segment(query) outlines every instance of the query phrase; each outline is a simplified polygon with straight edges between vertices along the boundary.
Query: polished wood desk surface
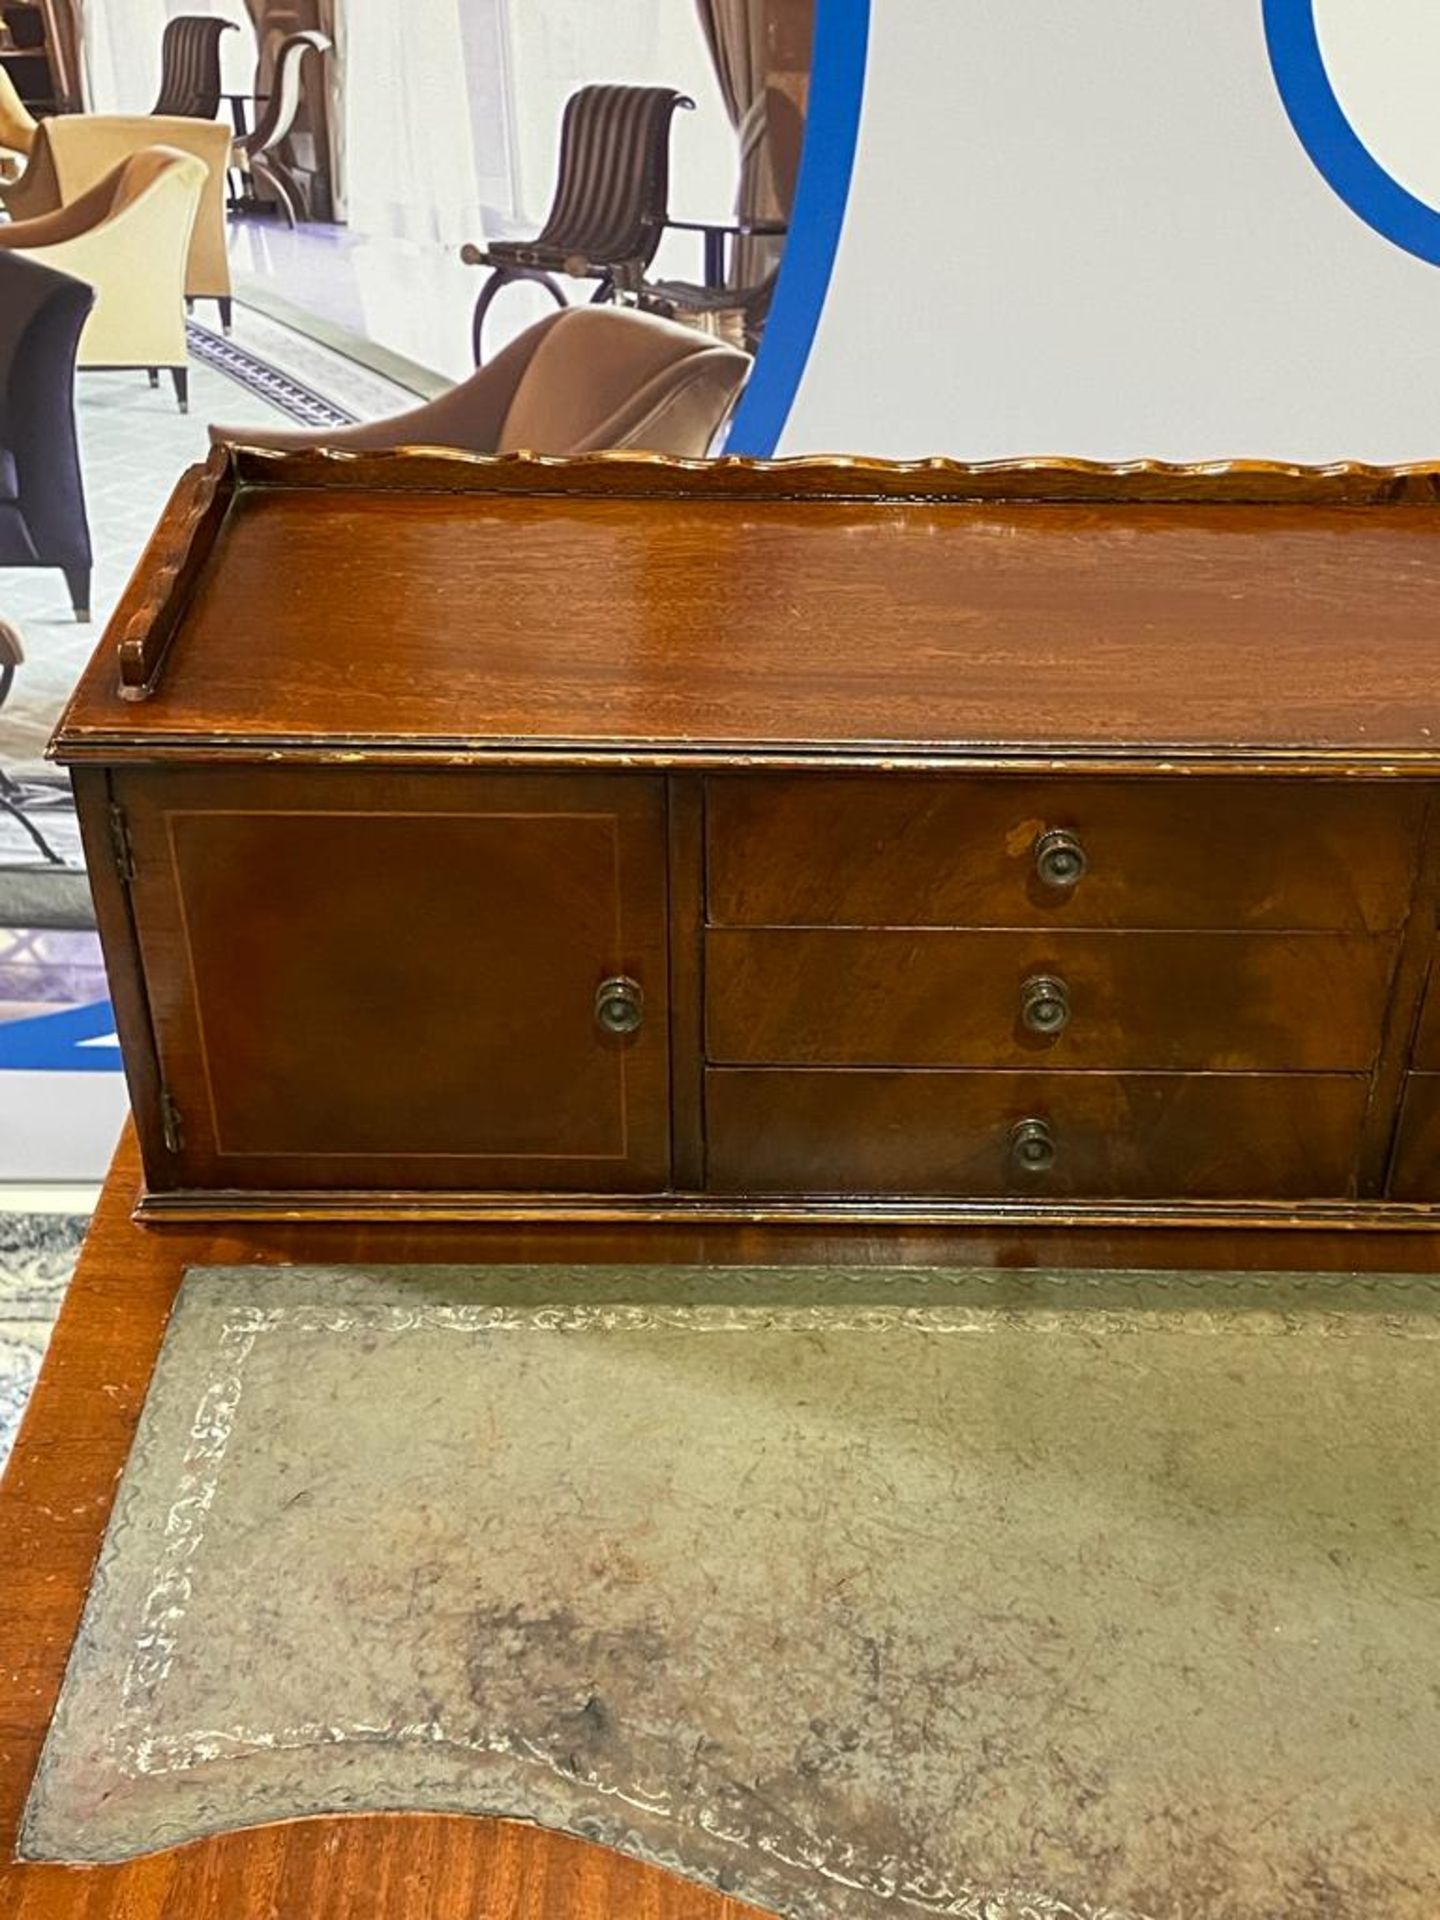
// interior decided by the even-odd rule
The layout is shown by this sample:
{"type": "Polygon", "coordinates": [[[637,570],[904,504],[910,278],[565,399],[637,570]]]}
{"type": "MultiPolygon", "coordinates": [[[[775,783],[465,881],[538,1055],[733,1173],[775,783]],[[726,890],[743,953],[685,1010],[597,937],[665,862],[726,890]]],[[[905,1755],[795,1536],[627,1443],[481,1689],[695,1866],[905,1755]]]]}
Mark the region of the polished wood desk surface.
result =
{"type": "Polygon", "coordinates": [[[692,463],[617,453],[573,461],[424,454],[280,456],[223,448],[182,483],[56,736],[62,760],[252,755],[257,746],[302,760],[383,745],[387,761],[617,760],[625,764],[891,764],[908,755],[938,766],[1162,761],[1177,755],[1205,762],[1440,770],[1440,703],[1433,672],[1434,609],[1440,588],[1440,473],[1436,469],[1288,468],[1253,462],[1194,468],[1036,460],[1002,466],[821,460],[692,463]]]}
{"type": "Polygon", "coordinates": [[[128,1133],[120,1149],[0,1494],[0,1916],[15,1920],[477,1920],[743,1920],[754,1910],[602,1849],[515,1823],[433,1816],[373,1816],[310,1820],[231,1834],[124,1865],[83,1869],[14,1863],[13,1840],[170,1306],[186,1266],[227,1263],[626,1262],[630,1261],[907,1264],[1292,1269],[1320,1272],[1440,1270],[1440,1238],[1430,1234],[1165,1230],[936,1231],[680,1225],[607,1227],[452,1224],[246,1224],[223,1228],[138,1227],[129,1217],[139,1188],[138,1154],[128,1133]]]}

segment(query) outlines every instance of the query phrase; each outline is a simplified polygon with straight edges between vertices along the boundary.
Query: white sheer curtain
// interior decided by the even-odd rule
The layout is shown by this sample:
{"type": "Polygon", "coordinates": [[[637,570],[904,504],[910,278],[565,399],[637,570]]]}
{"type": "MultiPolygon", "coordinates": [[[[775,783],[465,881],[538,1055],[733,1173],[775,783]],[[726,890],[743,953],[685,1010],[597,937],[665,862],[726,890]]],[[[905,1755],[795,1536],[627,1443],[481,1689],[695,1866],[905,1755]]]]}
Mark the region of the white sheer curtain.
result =
{"type": "MultiPolygon", "coordinates": [[[[584,84],[602,82],[672,86],[695,99],[697,111],[679,113],[672,124],[670,206],[677,216],[726,219],[734,205],[738,168],[735,136],[693,0],[508,0],[509,82],[517,145],[515,199],[522,219],[531,226],[544,217],[554,184],[561,119],[568,95],[584,84]]],[[[688,235],[694,257],[677,261],[675,270],[698,279],[698,241],[688,235]]]]}
{"type": "Polygon", "coordinates": [[[103,113],[147,113],[153,105],[158,91],[161,66],[161,41],[168,14],[167,0],[85,0],[79,17],[87,103],[92,111],[103,113]]]}
{"type": "Polygon", "coordinates": [[[478,237],[481,229],[460,0],[342,0],[336,12],[344,96],[345,204],[349,226],[360,232],[449,245],[478,237]]]}
{"type": "Polygon", "coordinates": [[[161,72],[161,46],[166,20],[181,13],[213,15],[231,20],[240,30],[221,37],[222,80],[226,91],[248,92],[253,85],[257,51],[254,28],[244,0],[82,0],[78,14],[89,110],[102,113],[149,113],[158,95],[161,72]]]}

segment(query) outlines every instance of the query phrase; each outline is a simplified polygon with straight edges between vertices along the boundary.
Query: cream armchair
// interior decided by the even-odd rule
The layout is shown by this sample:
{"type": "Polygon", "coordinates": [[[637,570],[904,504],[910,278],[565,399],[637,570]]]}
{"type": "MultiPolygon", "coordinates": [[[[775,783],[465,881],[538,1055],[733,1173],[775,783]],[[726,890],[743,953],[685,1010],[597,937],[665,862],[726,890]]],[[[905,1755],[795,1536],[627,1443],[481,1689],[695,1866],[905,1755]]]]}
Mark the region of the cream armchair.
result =
{"type": "Polygon", "coordinates": [[[0,200],[15,220],[26,221],[68,205],[111,174],[125,160],[144,149],[162,146],[193,155],[204,163],[206,171],[190,244],[185,283],[186,299],[216,299],[225,332],[231,325],[232,288],[226,243],[226,173],[231,160],[232,134],[222,123],[174,116],[75,115],[54,116],[40,124],[26,172],[12,184],[0,186],[0,200]]]}
{"type": "Polygon", "coordinates": [[[93,285],[97,300],[81,336],[77,364],[83,368],[170,369],[181,411],[189,410],[184,301],[185,266],[197,205],[205,183],[205,167],[193,155],[158,146],[133,155],[87,192],[54,212],[0,226],[0,249],[24,252],[28,257],[93,285]]]}
{"type": "Polygon", "coordinates": [[[29,112],[4,67],[0,65],[0,166],[7,166],[11,174],[18,170],[19,163],[11,156],[28,156],[32,150],[39,124],[29,112]]]}

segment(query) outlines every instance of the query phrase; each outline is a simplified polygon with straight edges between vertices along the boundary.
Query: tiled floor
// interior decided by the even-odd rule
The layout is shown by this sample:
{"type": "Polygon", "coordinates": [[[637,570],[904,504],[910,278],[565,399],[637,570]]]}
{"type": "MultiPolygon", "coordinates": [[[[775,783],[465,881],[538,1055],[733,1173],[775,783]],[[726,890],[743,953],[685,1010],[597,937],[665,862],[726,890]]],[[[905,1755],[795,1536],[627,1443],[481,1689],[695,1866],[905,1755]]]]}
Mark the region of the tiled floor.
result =
{"type": "MultiPolygon", "coordinates": [[[[256,219],[232,224],[231,259],[240,293],[326,334],[357,339],[379,352],[378,361],[427,385],[460,381],[473,370],[470,323],[487,270],[465,265],[457,249],[352,233],[343,227],[314,224],[291,230],[273,221],[256,219]]],[[[485,323],[486,359],[526,327],[555,310],[553,301],[537,286],[513,283],[497,299],[485,323]]],[[[699,235],[676,231],[664,238],[652,268],[654,278],[699,279],[702,262],[699,235]]],[[[584,302],[593,290],[593,282],[562,282],[572,302],[584,302]]]]}

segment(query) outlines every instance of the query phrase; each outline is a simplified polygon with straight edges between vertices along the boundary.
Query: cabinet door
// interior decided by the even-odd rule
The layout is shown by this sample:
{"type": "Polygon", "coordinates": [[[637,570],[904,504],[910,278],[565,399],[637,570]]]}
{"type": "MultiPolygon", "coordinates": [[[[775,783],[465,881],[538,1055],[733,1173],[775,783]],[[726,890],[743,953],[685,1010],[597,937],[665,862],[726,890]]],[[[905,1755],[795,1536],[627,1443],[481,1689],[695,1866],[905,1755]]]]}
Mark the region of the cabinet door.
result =
{"type": "Polygon", "coordinates": [[[670,1177],[664,783],[649,777],[259,769],[136,773],[114,783],[130,838],[134,911],[159,1065],[179,1141],[149,1173],[152,1188],[658,1190],[670,1177]],[[636,996],[624,988],[606,1022],[596,996],[613,980],[635,983],[640,1024],[629,1032],[636,996]]]}

